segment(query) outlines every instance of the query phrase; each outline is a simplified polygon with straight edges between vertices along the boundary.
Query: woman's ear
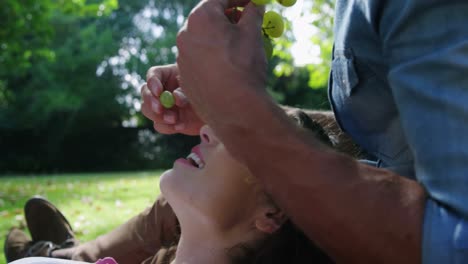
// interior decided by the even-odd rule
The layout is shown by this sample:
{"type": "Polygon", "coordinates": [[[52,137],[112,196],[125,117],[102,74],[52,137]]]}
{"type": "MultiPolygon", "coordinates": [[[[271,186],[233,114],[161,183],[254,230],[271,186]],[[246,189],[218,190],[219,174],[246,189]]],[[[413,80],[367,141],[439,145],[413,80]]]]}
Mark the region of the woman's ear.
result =
{"type": "Polygon", "coordinates": [[[277,208],[272,207],[268,207],[263,210],[259,216],[255,221],[256,228],[260,231],[269,234],[271,234],[278,230],[287,219],[287,218],[283,211],[282,211],[277,208]]]}

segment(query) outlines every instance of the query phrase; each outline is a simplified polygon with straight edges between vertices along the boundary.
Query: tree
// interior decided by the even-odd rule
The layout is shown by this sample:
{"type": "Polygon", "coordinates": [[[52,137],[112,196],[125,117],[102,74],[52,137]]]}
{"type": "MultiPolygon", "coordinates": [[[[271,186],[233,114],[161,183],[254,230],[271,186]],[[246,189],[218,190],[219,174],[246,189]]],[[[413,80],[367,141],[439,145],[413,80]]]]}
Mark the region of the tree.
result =
{"type": "Polygon", "coordinates": [[[318,34],[313,37],[311,41],[320,48],[320,56],[321,60],[318,64],[310,65],[308,67],[310,74],[309,86],[312,88],[321,88],[326,87],[328,80],[328,75],[331,66],[330,64],[332,56],[333,40],[333,28],[334,6],[334,0],[314,0],[310,14],[315,17],[313,24],[318,30],[318,34]]]}
{"type": "MultiPolygon", "coordinates": [[[[165,1],[121,0],[118,6],[116,1],[51,1],[31,2],[19,6],[15,1],[7,2],[6,8],[2,10],[8,18],[2,26],[2,44],[18,47],[1,54],[4,62],[0,77],[0,128],[3,128],[0,143],[3,147],[0,169],[7,167],[25,170],[68,170],[77,159],[81,161],[79,165],[73,164],[74,168],[85,170],[96,169],[121,169],[131,163],[134,168],[143,168],[139,151],[139,130],[121,130],[124,121],[138,115],[134,107],[139,100],[137,89],[139,79],[127,76],[143,76],[150,65],[174,62],[176,53],[170,48],[175,44],[176,29],[197,1],[165,1]],[[24,35],[14,31],[16,19],[39,7],[40,12],[34,14],[32,23],[37,29],[22,28],[24,35]],[[154,30],[162,27],[169,30],[156,35],[154,30]],[[30,44],[28,39],[38,39],[30,44]],[[149,28],[144,24],[146,18],[149,28]],[[80,158],[74,153],[81,153],[80,158]],[[51,55],[46,58],[43,53],[51,55]]],[[[156,157],[155,164],[161,165],[161,157],[156,157]]]]}
{"type": "MultiPolygon", "coordinates": [[[[0,127],[17,127],[21,124],[26,126],[37,124],[30,123],[27,117],[23,118],[23,113],[35,112],[35,107],[28,107],[30,102],[28,96],[35,93],[37,89],[31,92],[27,88],[29,84],[36,80],[35,76],[41,68],[37,66],[56,62],[56,54],[53,41],[57,39],[54,23],[57,17],[65,14],[70,17],[69,20],[76,20],[80,18],[101,16],[110,14],[117,6],[117,0],[105,0],[98,2],[88,3],[84,0],[70,1],[55,1],[51,0],[37,1],[28,0],[19,2],[12,0],[2,0],[0,14],[5,19],[0,22],[0,46],[1,50],[0,59],[0,127]]],[[[56,96],[48,96],[57,102],[56,96]]]]}
{"type": "MultiPolygon", "coordinates": [[[[174,157],[186,154],[187,145],[194,143],[194,138],[153,135],[151,122],[140,114],[140,101],[139,88],[149,67],[175,62],[177,51],[175,46],[177,33],[191,9],[197,4],[199,0],[175,0],[171,1],[145,0],[54,0],[32,1],[0,0],[0,15],[4,18],[0,23],[0,147],[6,150],[0,158],[0,170],[14,161],[18,160],[16,168],[27,170],[67,170],[70,161],[81,161],[73,169],[91,170],[96,169],[140,168],[171,165],[174,157]],[[138,127],[132,130],[124,127],[138,127]]],[[[306,15],[314,15],[314,25],[321,29],[313,41],[320,45],[322,61],[318,64],[297,68],[289,51],[294,39],[290,32],[276,42],[274,56],[270,63],[268,90],[279,103],[311,108],[327,108],[325,84],[328,77],[329,61],[331,49],[332,0],[317,0],[306,15]],[[318,89],[311,92],[310,87],[318,89]]]]}
{"type": "MultiPolygon", "coordinates": [[[[316,1],[304,0],[304,8],[299,19],[303,19],[312,22],[310,26],[314,28],[316,32],[310,40],[320,51],[319,59],[314,63],[300,67],[296,66],[290,50],[296,40],[292,32],[292,21],[286,21],[286,33],[279,39],[275,40],[273,58],[270,62],[269,72],[273,73],[270,77],[268,84],[268,90],[278,103],[305,108],[318,109],[330,109],[327,92],[327,87],[330,69],[331,56],[333,44],[333,27],[334,1],[330,0],[318,0],[316,1]]],[[[274,9],[279,12],[283,12],[287,9],[282,8],[275,4],[267,6],[267,9],[274,9]]]]}

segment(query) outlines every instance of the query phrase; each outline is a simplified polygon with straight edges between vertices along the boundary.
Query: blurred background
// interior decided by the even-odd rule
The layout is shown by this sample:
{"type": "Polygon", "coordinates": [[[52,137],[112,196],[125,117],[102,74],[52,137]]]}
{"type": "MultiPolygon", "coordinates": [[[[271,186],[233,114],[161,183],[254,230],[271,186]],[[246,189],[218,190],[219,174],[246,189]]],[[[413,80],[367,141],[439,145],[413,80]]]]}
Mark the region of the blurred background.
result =
{"type": "MultiPolygon", "coordinates": [[[[45,196],[64,209],[84,239],[90,239],[127,219],[153,201],[157,194],[157,177],[163,169],[170,167],[176,158],[187,155],[190,148],[198,142],[198,138],[178,135],[166,136],[154,132],[152,125],[140,112],[139,87],[144,80],[147,69],[155,65],[174,63],[177,55],[175,41],[177,33],[191,9],[197,4],[197,0],[0,0],[0,242],[11,226],[24,227],[21,208],[28,197],[35,194],[45,196]],[[119,217],[114,216],[117,208],[119,217]]],[[[312,109],[329,109],[326,89],[332,45],[333,0],[299,0],[293,8],[283,8],[278,4],[271,4],[266,8],[279,11],[286,18],[287,30],[283,37],[274,42],[274,56],[270,61],[268,90],[278,103],[312,109]]]]}

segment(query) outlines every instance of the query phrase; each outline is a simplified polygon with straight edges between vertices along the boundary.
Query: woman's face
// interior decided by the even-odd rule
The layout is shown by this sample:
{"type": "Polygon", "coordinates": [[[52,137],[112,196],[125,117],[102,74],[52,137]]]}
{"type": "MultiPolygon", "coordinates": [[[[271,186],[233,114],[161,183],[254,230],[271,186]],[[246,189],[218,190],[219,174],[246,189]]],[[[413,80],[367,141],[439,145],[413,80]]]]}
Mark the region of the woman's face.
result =
{"type": "Polygon", "coordinates": [[[254,216],[260,200],[258,185],[253,182],[253,178],[247,168],[232,158],[223,145],[208,126],[203,126],[200,131],[201,144],[193,148],[191,153],[186,159],[182,158],[175,161],[173,169],[166,171],[162,176],[160,180],[161,191],[171,205],[179,219],[185,217],[194,217],[222,229],[229,229],[239,223],[251,220],[254,216]]]}

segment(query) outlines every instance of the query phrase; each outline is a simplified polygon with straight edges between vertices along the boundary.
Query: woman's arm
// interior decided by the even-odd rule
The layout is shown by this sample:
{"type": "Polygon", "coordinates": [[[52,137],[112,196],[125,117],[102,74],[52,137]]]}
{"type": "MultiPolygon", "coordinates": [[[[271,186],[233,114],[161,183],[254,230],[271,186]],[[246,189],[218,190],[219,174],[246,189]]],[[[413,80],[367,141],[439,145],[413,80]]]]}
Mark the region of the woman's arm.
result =
{"type": "Polygon", "coordinates": [[[59,251],[63,251],[62,253],[71,253],[71,256],[61,255],[53,256],[56,257],[71,258],[74,260],[93,262],[97,261],[98,259],[111,256],[119,263],[139,263],[151,257],[163,247],[168,247],[176,243],[180,234],[178,228],[178,224],[177,219],[172,209],[163,196],[160,195],[153,205],[145,210],[122,225],[103,235],[94,240],[82,244],[75,248],[60,250],[53,253],[60,253],[59,251]]]}

